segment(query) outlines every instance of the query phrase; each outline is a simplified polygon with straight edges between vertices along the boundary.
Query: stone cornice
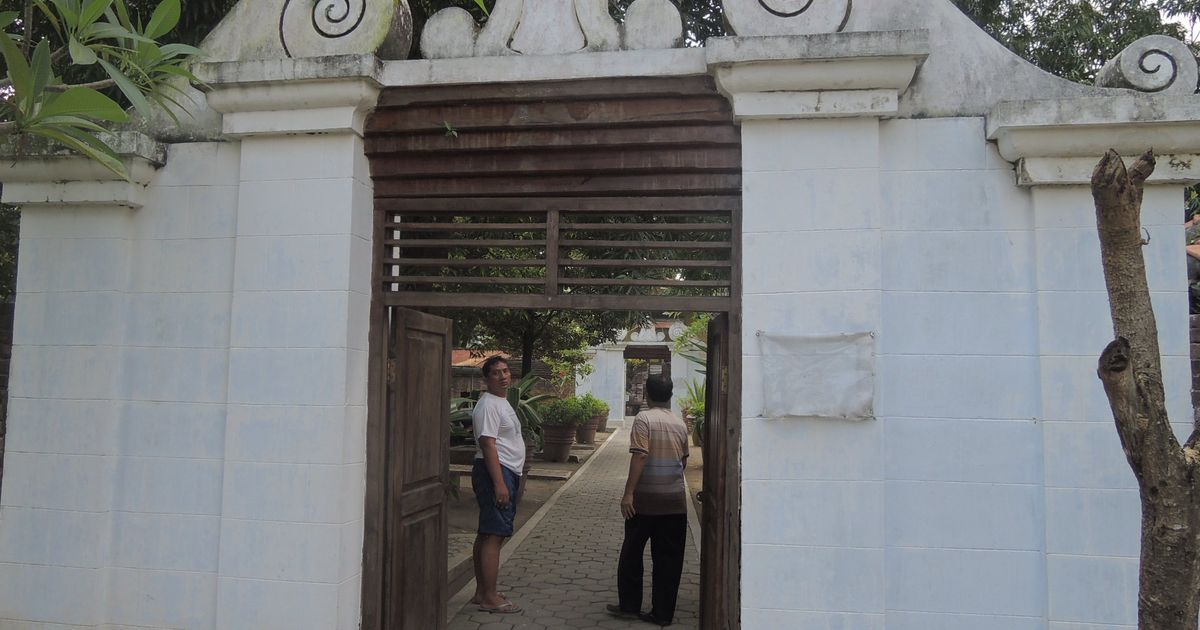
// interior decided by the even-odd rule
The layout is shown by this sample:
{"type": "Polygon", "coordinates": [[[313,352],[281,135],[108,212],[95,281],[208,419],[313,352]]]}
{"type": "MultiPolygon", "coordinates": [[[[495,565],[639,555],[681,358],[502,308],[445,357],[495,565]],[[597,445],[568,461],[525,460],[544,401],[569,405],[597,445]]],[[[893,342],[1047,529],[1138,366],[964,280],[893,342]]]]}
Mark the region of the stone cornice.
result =
{"type": "Polygon", "coordinates": [[[1200,151],[1200,96],[1160,96],[1131,93],[1116,96],[1008,102],[998,104],[987,116],[986,137],[996,142],[1000,153],[1004,158],[1017,164],[1018,183],[1022,185],[1083,185],[1089,182],[1092,168],[1107,149],[1113,149],[1125,157],[1133,157],[1153,148],[1158,158],[1158,166],[1149,183],[1190,184],[1200,180],[1200,163],[1194,161],[1200,151]]]}
{"type": "Polygon", "coordinates": [[[259,84],[366,77],[378,81],[383,63],[372,55],[337,55],[307,58],[217,62],[196,64],[194,75],[204,84],[211,87],[219,87],[231,85],[259,84]]]}
{"type": "Polygon", "coordinates": [[[196,75],[204,82],[209,106],[223,115],[222,128],[225,135],[234,137],[312,133],[362,133],[366,115],[376,104],[380,90],[381,65],[372,55],[352,55],[321,58],[272,61],[229,62],[200,65],[196,75]]]}
{"type": "MultiPolygon", "coordinates": [[[[1090,185],[1091,175],[1100,157],[1031,157],[1017,159],[1017,185],[1024,186],[1051,185],[1090,185]]],[[[1156,165],[1155,170],[1147,181],[1148,184],[1164,184],[1189,185],[1200,182],[1200,154],[1159,154],[1155,153],[1156,165]]],[[[1128,161],[1140,154],[1123,155],[1128,161]]]]}
{"type": "Polygon", "coordinates": [[[840,33],[818,35],[717,38],[710,40],[706,48],[706,59],[721,91],[732,101],[735,117],[741,119],[770,119],[868,116],[884,117],[896,114],[900,96],[908,87],[928,53],[928,37],[925,31],[904,31],[840,33]]]}
{"type": "Polygon", "coordinates": [[[130,175],[127,181],[93,160],[46,142],[36,141],[17,153],[12,142],[0,145],[0,158],[9,163],[0,166],[0,180],[3,184],[3,202],[24,207],[93,206],[141,208],[146,187],[158,169],[166,162],[167,148],[144,134],[128,131],[111,134],[106,140],[116,153],[130,175]]]}

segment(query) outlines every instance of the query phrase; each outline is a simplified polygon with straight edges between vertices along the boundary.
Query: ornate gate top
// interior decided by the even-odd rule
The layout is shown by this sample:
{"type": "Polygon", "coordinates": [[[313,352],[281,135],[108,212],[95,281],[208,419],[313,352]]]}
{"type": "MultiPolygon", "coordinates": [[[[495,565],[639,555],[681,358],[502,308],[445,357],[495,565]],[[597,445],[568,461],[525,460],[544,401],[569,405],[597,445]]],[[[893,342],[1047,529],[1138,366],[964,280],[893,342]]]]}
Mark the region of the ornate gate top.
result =
{"type": "Polygon", "coordinates": [[[408,3],[404,0],[253,0],[239,2],[202,44],[209,61],[236,61],[358,54],[373,54],[382,59],[405,59],[412,43],[412,20],[408,3]]]}
{"type": "Polygon", "coordinates": [[[428,59],[513,55],[547,55],[629,49],[673,48],[682,43],[682,22],[677,9],[667,0],[636,0],[628,9],[624,23],[619,24],[609,15],[607,0],[498,0],[486,24],[480,31],[470,13],[460,8],[444,9],[430,18],[421,36],[421,52],[428,59]]]}

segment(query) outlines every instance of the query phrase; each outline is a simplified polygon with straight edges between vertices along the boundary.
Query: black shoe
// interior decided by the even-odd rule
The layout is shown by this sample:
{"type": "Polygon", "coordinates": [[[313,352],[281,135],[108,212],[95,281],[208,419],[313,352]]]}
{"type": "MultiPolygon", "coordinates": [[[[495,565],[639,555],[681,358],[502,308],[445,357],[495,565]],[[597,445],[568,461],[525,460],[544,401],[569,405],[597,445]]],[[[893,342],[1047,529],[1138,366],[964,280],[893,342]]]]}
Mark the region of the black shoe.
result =
{"type": "Polygon", "coordinates": [[[638,613],[638,619],[650,623],[663,627],[671,625],[672,621],[668,620],[664,621],[657,618],[651,613],[638,613]]]}
{"type": "Polygon", "coordinates": [[[610,604],[606,606],[606,610],[610,615],[621,618],[632,619],[640,618],[641,613],[638,611],[627,611],[620,608],[619,605],[610,604]]]}

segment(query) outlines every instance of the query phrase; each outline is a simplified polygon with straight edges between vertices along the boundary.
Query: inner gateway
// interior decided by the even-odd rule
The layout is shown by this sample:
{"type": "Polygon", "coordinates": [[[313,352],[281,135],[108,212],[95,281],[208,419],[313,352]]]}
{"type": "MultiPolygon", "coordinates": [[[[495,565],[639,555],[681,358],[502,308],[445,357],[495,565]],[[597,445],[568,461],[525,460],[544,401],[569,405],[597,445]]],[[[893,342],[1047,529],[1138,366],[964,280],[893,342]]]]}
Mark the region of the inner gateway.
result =
{"type": "MultiPolygon", "coordinates": [[[[437,466],[388,436],[421,419],[404,411],[420,386],[405,382],[405,374],[421,368],[410,365],[404,345],[446,325],[412,313],[413,309],[466,308],[546,308],[695,312],[716,313],[709,341],[709,429],[702,498],[701,627],[738,628],[739,547],[737,450],[740,431],[740,281],[741,139],[728,102],[716,92],[711,76],[674,78],[640,78],[386,89],[367,123],[365,139],[374,184],[376,225],[372,323],[372,407],[368,441],[386,448],[368,446],[368,524],[365,546],[363,628],[386,628],[396,619],[391,602],[430,598],[432,591],[404,592],[408,586],[387,576],[445,557],[445,532],[428,511],[391,526],[388,510],[405,491],[388,483],[402,477],[411,488],[420,486],[407,472],[437,466]],[[411,549],[414,541],[439,539],[440,553],[426,555],[411,549]]],[[[426,353],[426,372],[439,370],[436,351],[426,353]]],[[[431,566],[416,572],[437,579],[431,566]]]]}

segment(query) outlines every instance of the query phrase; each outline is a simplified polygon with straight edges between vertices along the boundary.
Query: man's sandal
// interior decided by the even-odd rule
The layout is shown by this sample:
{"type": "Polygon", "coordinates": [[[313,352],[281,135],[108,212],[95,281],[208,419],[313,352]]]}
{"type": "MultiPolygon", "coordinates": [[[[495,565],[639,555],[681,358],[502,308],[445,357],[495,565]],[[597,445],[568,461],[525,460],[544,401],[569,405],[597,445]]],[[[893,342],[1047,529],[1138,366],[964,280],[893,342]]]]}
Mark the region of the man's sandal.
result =
{"type": "Polygon", "coordinates": [[[522,612],[523,609],[518,605],[510,601],[500,604],[502,605],[492,608],[486,607],[481,604],[478,608],[479,611],[497,614],[510,614],[522,612]]]}
{"type": "MultiPolygon", "coordinates": [[[[469,601],[470,604],[479,606],[478,605],[482,604],[482,600],[477,597],[479,596],[473,596],[469,601]]],[[[505,593],[498,593],[499,597],[507,601],[508,599],[505,593]]]]}

